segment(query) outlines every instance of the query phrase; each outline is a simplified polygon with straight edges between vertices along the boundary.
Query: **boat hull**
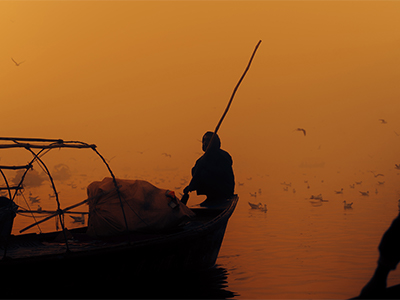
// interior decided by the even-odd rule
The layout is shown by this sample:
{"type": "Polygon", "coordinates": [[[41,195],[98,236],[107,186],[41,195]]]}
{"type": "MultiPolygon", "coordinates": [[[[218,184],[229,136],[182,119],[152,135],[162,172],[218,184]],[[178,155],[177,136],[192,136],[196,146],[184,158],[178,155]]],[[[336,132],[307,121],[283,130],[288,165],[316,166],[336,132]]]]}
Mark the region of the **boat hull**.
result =
{"type": "MultiPolygon", "coordinates": [[[[61,242],[56,245],[62,245],[58,253],[52,253],[27,256],[19,258],[5,258],[0,261],[0,268],[3,274],[8,274],[8,278],[19,278],[25,282],[33,282],[34,278],[39,278],[43,282],[50,282],[69,281],[67,274],[69,270],[85,270],[74,276],[74,280],[93,280],[110,276],[110,274],[128,274],[132,278],[140,276],[170,272],[185,272],[213,267],[216,262],[226,229],[228,221],[234,210],[238,200],[237,195],[227,201],[224,208],[201,208],[193,209],[196,214],[197,221],[190,222],[179,230],[166,234],[133,234],[127,237],[120,236],[99,241],[94,245],[78,241],[69,243],[70,251],[66,251],[66,246],[61,242]]],[[[50,235],[26,234],[28,235],[15,237],[15,241],[10,241],[10,251],[11,255],[13,247],[37,248],[47,244],[44,240],[49,239],[50,235]]],[[[78,236],[84,228],[69,231],[73,235],[78,236]]]]}

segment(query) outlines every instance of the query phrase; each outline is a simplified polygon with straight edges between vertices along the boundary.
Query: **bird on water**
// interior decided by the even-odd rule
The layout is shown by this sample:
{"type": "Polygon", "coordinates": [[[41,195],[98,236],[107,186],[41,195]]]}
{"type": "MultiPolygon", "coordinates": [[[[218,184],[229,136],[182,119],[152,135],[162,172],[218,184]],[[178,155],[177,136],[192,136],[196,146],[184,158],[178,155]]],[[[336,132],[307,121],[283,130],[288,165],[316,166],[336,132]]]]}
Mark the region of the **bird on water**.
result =
{"type": "Polygon", "coordinates": [[[352,206],[353,202],[349,203],[346,203],[346,201],[343,201],[345,210],[347,208],[352,208],[352,206]]]}

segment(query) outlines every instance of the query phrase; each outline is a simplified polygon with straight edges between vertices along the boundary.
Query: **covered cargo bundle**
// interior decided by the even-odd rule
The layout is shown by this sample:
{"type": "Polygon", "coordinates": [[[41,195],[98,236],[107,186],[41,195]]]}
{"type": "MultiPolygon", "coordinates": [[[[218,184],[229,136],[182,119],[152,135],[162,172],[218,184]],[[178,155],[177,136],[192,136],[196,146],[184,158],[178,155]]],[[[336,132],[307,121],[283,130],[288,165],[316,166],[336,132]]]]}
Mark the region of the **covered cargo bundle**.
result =
{"type": "Polygon", "coordinates": [[[116,179],[122,202],[123,211],[121,207],[121,202],[118,196],[118,192],[112,178],[107,177],[100,181],[91,182],[87,188],[89,200],[89,216],[87,234],[95,237],[110,236],[121,234],[127,231],[124,217],[125,216],[129,231],[144,231],[157,232],[171,229],[195,215],[188,207],[175,197],[174,193],[168,190],[158,188],[146,181],[140,180],[134,180],[116,179]]]}

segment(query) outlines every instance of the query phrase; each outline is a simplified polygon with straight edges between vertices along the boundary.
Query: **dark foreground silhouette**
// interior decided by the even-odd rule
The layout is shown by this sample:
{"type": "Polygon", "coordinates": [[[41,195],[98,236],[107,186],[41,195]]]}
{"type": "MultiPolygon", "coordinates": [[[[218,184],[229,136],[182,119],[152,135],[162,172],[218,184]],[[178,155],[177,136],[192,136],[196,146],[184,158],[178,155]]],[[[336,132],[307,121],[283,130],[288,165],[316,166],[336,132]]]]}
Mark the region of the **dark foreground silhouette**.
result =
{"type": "Polygon", "coordinates": [[[383,235],[378,248],[380,253],[376,269],[371,279],[363,288],[359,296],[352,299],[400,299],[400,284],[387,288],[387,278],[391,270],[395,270],[400,259],[400,213],[393,221],[391,225],[383,235]]]}

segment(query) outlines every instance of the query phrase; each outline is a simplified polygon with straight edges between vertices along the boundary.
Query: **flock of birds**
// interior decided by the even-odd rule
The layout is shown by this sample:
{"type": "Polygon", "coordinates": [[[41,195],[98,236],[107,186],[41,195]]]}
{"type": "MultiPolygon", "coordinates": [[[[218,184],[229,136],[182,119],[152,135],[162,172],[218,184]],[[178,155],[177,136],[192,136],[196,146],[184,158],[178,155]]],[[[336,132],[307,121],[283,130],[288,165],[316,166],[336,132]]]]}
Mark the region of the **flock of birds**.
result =
{"type": "MultiPolygon", "coordinates": [[[[258,204],[254,203],[248,201],[249,206],[250,204],[251,209],[258,210],[265,212],[267,211],[267,205],[260,202],[258,204]]],[[[318,204],[322,202],[326,202],[329,200],[324,200],[322,196],[322,194],[316,195],[318,196],[311,195],[310,199],[315,199],[310,201],[313,204],[318,204]]],[[[344,209],[351,209],[354,202],[348,203],[345,201],[343,201],[344,205],[344,209]]],[[[400,212],[400,199],[398,205],[400,212]]],[[[251,193],[250,193],[253,197],[255,195],[251,193]]]]}
{"type": "MultiPolygon", "coordinates": [[[[330,200],[323,199],[322,193],[317,195],[311,195],[309,199],[311,198],[310,203],[314,205],[321,205],[323,201],[324,202],[328,202],[330,200]]],[[[251,209],[260,211],[265,212],[267,211],[267,205],[260,202],[258,203],[253,203],[249,201],[248,202],[248,203],[251,209]]],[[[344,199],[343,203],[344,205],[344,209],[352,209],[353,202],[348,203],[344,199]]],[[[360,192],[362,196],[369,196],[369,191],[365,192],[360,192]]],[[[253,193],[249,192],[251,197],[255,197],[257,196],[257,192],[253,193]]],[[[343,194],[343,188],[339,191],[335,191],[336,194],[343,194]]],[[[398,201],[398,208],[400,212],[400,198],[398,201]]]]}
{"type": "MultiPolygon", "coordinates": [[[[258,203],[253,203],[249,201],[248,203],[251,209],[258,210],[263,212],[267,212],[267,205],[260,202],[258,203]]],[[[311,204],[319,204],[328,201],[324,199],[320,193],[319,195],[311,195],[310,200],[311,204]]],[[[37,204],[40,211],[40,198],[37,196],[33,197],[31,193],[29,196],[29,200],[31,204],[37,204]]],[[[296,193],[296,189],[291,187],[291,183],[284,182],[280,184],[283,185],[283,190],[287,192],[291,188],[292,193],[296,193]]],[[[69,216],[76,222],[84,222],[84,215],[80,216],[69,216]]],[[[292,131],[297,131],[302,133],[305,138],[307,135],[307,131],[303,128],[298,127],[292,131]]],[[[357,185],[362,185],[362,180],[349,185],[350,189],[355,189],[357,185]]],[[[347,209],[352,208],[353,202],[349,203],[343,201],[344,208],[347,209]]],[[[164,152],[160,154],[166,158],[170,158],[173,156],[171,154],[164,152]]],[[[339,195],[344,193],[344,189],[342,188],[339,190],[334,190],[335,194],[339,195]]],[[[358,191],[363,196],[369,196],[370,191],[358,191]]],[[[21,65],[24,61],[18,62],[12,58],[11,59],[17,67],[21,65]]],[[[375,178],[385,175],[381,173],[376,174],[375,172],[371,171],[375,178]]],[[[380,124],[387,124],[387,121],[384,119],[379,119],[380,124]]],[[[250,191],[250,196],[256,198],[257,196],[257,192],[251,193],[250,191]]],[[[395,164],[395,169],[400,170],[400,164],[395,164]]],[[[378,185],[383,185],[386,181],[378,181],[378,185]]],[[[309,186],[308,181],[304,181],[307,185],[307,189],[310,189],[310,184],[309,186]]],[[[146,150],[142,151],[136,151],[142,155],[146,150]]],[[[76,184],[71,184],[71,188],[76,188],[76,184]]],[[[238,182],[238,186],[242,186],[244,183],[238,182]]],[[[49,198],[53,198],[56,196],[49,194],[49,198]]],[[[261,195],[261,189],[258,190],[258,195],[261,195]]],[[[107,161],[110,162],[115,156],[107,161]]],[[[378,193],[377,188],[374,193],[378,193]]],[[[400,209],[400,199],[399,201],[399,211],[400,209]]],[[[396,135],[400,135],[396,133],[396,135]]],[[[249,180],[252,178],[248,178],[249,180]]],[[[179,187],[175,187],[178,189],[179,187]]]]}
{"type": "MultiPolygon", "coordinates": [[[[321,194],[317,195],[318,196],[311,195],[310,200],[311,204],[315,205],[328,200],[324,200],[321,194]]],[[[259,203],[257,204],[249,202],[251,209],[257,209],[266,211],[266,204],[259,203]]],[[[284,185],[283,190],[287,192],[291,186],[291,183],[282,182],[281,185],[284,185]]],[[[343,200],[344,209],[348,209],[352,208],[353,202],[349,203],[343,200]]],[[[307,133],[305,129],[300,127],[293,130],[293,131],[297,131],[302,132],[305,137],[307,133]]],[[[355,189],[355,185],[360,185],[363,181],[360,181],[350,185],[350,189],[355,189]]],[[[358,191],[363,196],[369,196],[369,191],[358,191]]],[[[334,193],[337,194],[343,194],[344,190],[342,187],[340,190],[335,190],[334,193]]],[[[375,178],[381,176],[385,175],[380,173],[376,174],[372,171],[371,171],[375,178]]],[[[384,119],[377,119],[382,124],[387,124],[387,121],[384,119]]],[[[377,185],[383,185],[386,181],[378,181],[377,185]]],[[[258,193],[250,193],[250,197],[256,197],[258,193]]],[[[395,164],[395,169],[400,170],[400,164],[395,164]]],[[[292,188],[293,193],[296,193],[296,189],[292,188]]],[[[306,180],[308,190],[310,186],[306,180]]],[[[375,191],[376,195],[378,192],[378,188],[375,191]]],[[[243,185],[243,183],[239,183],[239,186],[243,185]]],[[[399,201],[399,211],[400,209],[400,199],[399,201]]],[[[400,134],[395,132],[398,137],[400,134]]]]}
{"type": "MultiPolygon", "coordinates": [[[[329,200],[324,199],[321,193],[317,195],[312,195],[308,198],[310,203],[314,206],[320,206],[324,202],[328,202],[329,200]]],[[[251,209],[264,211],[265,213],[267,210],[267,205],[260,203],[247,201],[251,209]]],[[[279,184],[283,185],[283,191],[288,191],[291,187],[294,194],[297,190],[292,187],[292,183],[282,182],[279,184]]],[[[355,181],[354,183],[349,185],[349,189],[356,189],[356,186],[361,186],[364,181],[355,181]]],[[[343,201],[343,205],[344,209],[353,209],[353,202],[349,202],[343,201]]],[[[370,196],[370,190],[365,191],[359,190],[360,196],[365,197],[370,196]]],[[[371,173],[376,178],[385,176],[384,174],[373,171],[366,171],[371,173]]],[[[343,195],[345,191],[344,187],[339,190],[333,190],[333,193],[337,195],[343,195]]],[[[258,194],[261,194],[261,189],[257,192],[249,192],[250,197],[256,198],[258,194]]],[[[378,181],[375,183],[379,186],[385,185],[385,181],[378,181]]],[[[395,164],[394,167],[395,169],[400,170],[400,164],[395,164]]],[[[303,181],[307,184],[307,189],[311,189],[307,179],[303,181]]],[[[378,188],[375,189],[375,194],[378,194],[378,188]]],[[[243,186],[245,184],[239,182],[239,186],[243,186]]],[[[400,210],[400,199],[398,204],[399,212],[400,210]]],[[[321,180],[322,184],[325,181],[321,180]]],[[[246,178],[249,180],[252,178],[246,178]]],[[[300,130],[301,128],[296,129],[300,130]]]]}

